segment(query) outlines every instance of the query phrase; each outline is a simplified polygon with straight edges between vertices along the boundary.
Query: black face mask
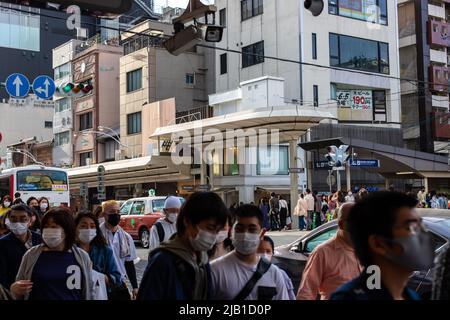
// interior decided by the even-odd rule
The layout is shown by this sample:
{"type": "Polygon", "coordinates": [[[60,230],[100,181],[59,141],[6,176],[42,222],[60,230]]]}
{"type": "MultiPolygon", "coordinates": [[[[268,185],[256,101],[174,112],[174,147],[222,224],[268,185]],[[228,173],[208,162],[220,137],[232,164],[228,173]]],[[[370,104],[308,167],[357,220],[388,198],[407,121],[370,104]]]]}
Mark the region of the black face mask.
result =
{"type": "Polygon", "coordinates": [[[108,215],[107,220],[107,221],[110,225],[114,227],[118,225],[120,221],[120,216],[121,218],[120,214],[110,214],[112,215],[108,215]]]}
{"type": "Polygon", "coordinates": [[[40,211],[40,207],[38,204],[37,206],[33,206],[34,210],[39,211],[40,211]]]}

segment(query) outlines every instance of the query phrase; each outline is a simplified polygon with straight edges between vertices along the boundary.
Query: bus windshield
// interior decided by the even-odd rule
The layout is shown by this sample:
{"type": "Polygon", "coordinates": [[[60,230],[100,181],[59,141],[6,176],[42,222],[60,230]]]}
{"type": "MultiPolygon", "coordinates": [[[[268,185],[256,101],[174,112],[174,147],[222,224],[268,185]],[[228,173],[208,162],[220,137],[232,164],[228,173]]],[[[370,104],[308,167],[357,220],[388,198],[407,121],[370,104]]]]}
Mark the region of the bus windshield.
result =
{"type": "Polygon", "coordinates": [[[61,171],[45,170],[25,170],[17,172],[17,191],[68,191],[67,173],[61,171]]]}

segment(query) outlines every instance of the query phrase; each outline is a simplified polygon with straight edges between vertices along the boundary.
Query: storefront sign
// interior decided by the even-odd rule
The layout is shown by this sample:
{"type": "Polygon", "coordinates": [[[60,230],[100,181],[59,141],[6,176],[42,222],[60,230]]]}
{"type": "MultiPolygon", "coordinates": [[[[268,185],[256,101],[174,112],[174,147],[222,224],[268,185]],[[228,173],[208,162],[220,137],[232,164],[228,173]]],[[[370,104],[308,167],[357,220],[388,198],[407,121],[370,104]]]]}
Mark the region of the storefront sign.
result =
{"type": "Polygon", "coordinates": [[[337,90],[336,94],[339,107],[348,107],[355,110],[365,110],[372,109],[372,90],[337,90]]]}

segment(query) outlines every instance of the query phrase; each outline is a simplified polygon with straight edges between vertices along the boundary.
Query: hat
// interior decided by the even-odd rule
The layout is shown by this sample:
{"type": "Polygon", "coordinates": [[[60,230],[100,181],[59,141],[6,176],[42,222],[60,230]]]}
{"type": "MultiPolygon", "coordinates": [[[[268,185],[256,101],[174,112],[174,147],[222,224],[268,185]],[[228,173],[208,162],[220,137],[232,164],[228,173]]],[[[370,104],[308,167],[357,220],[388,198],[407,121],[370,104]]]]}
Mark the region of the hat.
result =
{"type": "Polygon", "coordinates": [[[174,196],[169,196],[165,201],[164,208],[167,209],[175,208],[178,209],[181,207],[181,202],[179,198],[174,196]]]}

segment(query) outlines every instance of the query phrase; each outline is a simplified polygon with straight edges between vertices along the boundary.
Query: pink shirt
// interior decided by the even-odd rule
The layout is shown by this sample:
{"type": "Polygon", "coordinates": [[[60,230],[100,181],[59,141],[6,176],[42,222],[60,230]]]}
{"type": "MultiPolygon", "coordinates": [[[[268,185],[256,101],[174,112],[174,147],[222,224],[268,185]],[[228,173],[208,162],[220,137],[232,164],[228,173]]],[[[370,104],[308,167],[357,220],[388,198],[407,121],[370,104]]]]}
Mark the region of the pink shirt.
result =
{"type": "Polygon", "coordinates": [[[345,283],[357,277],[362,272],[363,268],[359,263],[354,253],[353,248],[346,244],[339,235],[337,235],[320,245],[312,252],[305,267],[299,289],[297,295],[297,300],[315,300],[319,293],[321,300],[328,300],[333,292],[339,287],[345,283]]]}

